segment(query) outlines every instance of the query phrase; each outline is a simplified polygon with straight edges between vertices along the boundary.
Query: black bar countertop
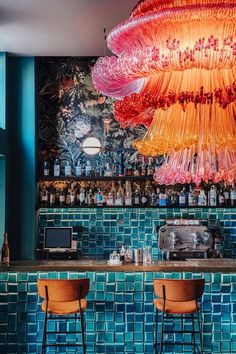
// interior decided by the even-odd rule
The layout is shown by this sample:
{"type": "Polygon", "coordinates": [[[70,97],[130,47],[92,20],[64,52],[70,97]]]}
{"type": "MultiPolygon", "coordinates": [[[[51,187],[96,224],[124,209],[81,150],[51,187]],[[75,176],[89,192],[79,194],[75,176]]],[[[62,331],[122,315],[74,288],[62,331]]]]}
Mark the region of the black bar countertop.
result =
{"type": "Polygon", "coordinates": [[[0,266],[0,272],[49,272],[56,271],[90,272],[208,272],[213,273],[218,272],[227,273],[229,272],[236,273],[236,259],[195,259],[184,261],[153,261],[150,265],[136,264],[109,265],[106,259],[98,259],[82,258],[77,260],[65,260],[61,261],[57,260],[45,261],[12,261],[9,266],[0,266]]]}

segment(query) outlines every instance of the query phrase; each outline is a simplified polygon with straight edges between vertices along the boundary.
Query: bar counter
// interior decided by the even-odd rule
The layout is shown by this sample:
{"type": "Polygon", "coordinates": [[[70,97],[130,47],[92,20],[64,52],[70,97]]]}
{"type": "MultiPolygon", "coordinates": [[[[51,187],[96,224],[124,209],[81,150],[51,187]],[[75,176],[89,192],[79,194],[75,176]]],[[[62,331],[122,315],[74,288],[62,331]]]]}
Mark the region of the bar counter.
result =
{"type": "Polygon", "coordinates": [[[219,259],[193,259],[185,261],[153,261],[150,265],[136,264],[109,265],[108,261],[100,258],[96,259],[82,258],[75,261],[66,260],[60,261],[50,260],[52,261],[12,261],[9,267],[5,266],[0,266],[0,272],[46,272],[59,271],[94,272],[193,272],[191,273],[200,272],[208,272],[215,273],[219,272],[224,273],[236,273],[236,259],[229,259],[225,258],[219,259]]]}

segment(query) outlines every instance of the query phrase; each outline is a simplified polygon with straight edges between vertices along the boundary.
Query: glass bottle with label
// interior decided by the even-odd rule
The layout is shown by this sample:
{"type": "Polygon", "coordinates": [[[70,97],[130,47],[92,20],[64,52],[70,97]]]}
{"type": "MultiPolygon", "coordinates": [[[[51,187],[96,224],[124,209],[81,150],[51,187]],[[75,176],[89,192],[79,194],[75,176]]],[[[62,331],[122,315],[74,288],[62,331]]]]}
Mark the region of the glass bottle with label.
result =
{"type": "Polygon", "coordinates": [[[217,206],[217,190],[215,186],[216,185],[212,185],[209,191],[209,201],[208,199],[209,206],[217,206]]]}
{"type": "Polygon", "coordinates": [[[77,163],[75,170],[75,173],[77,177],[81,177],[82,175],[82,166],[80,162],[80,160],[78,160],[77,163]]]}
{"type": "Polygon", "coordinates": [[[76,192],[74,188],[72,188],[70,194],[71,204],[72,206],[75,205],[76,201],[76,192]]]}
{"type": "Polygon", "coordinates": [[[148,159],[147,172],[147,176],[152,176],[154,172],[153,159],[154,158],[150,157],[148,159]]]}
{"type": "Polygon", "coordinates": [[[141,198],[140,193],[140,189],[137,187],[139,186],[137,186],[134,192],[133,202],[134,206],[140,206],[140,200],[141,198]]]}
{"type": "Polygon", "coordinates": [[[49,163],[46,159],[43,163],[43,176],[49,176],[50,174],[50,168],[49,163]]]}
{"type": "Polygon", "coordinates": [[[68,161],[66,161],[65,170],[65,177],[71,177],[72,173],[71,165],[70,165],[68,161]]]}
{"type": "Polygon", "coordinates": [[[59,197],[59,202],[60,206],[64,206],[65,204],[65,194],[63,188],[60,192],[59,197]]]}
{"type": "Polygon", "coordinates": [[[113,196],[111,192],[109,192],[106,199],[106,205],[109,206],[114,206],[114,200],[113,196]]]}
{"type": "Polygon", "coordinates": [[[167,206],[167,196],[165,191],[164,190],[160,192],[159,197],[159,206],[167,206]]]}
{"type": "Polygon", "coordinates": [[[145,159],[143,155],[142,159],[141,170],[141,176],[144,177],[147,175],[146,164],[145,163],[145,159]]]}
{"type": "Polygon", "coordinates": [[[120,162],[119,160],[118,169],[118,175],[119,177],[123,177],[124,175],[124,160],[123,153],[121,153],[120,162]]]}
{"type": "Polygon", "coordinates": [[[2,265],[9,266],[10,260],[10,254],[8,240],[8,235],[6,232],[4,235],[4,239],[2,248],[1,257],[1,261],[2,265]]]}
{"type": "Polygon", "coordinates": [[[133,172],[134,177],[139,177],[140,175],[140,171],[139,164],[138,160],[136,155],[134,163],[133,172]]]}
{"type": "Polygon", "coordinates": [[[230,190],[230,202],[232,207],[235,207],[236,205],[236,192],[234,184],[233,184],[230,190]]]}
{"type": "Polygon", "coordinates": [[[184,186],[180,193],[179,198],[179,206],[181,206],[182,207],[187,206],[187,194],[185,188],[184,186]]]}
{"type": "Polygon", "coordinates": [[[131,185],[130,181],[126,181],[125,188],[126,193],[125,198],[125,206],[132,206],[132,192],[131,185]]]}
{"type": "Polygon", "coordinates": [[[48,191],[45,185],[44,184],[40,194],[40,202],[42,206],[47,206],[48,202],[48,191]]]}
{"type": "Polygon", "coordinates": [[[133,174],[133,170],[130,159],[131,158],[129,154],[127,157],[127,162],[125,170],[125,174],[127,177],[131,177],[133,174]]]}
{"type": "Polygon", "coordinates": [[[92,168],[91,163],[89,160],[87,160],[85,168],[85,175],[86,177],[90,177],[91,175],[92,168]]]}
{"type": "Polygon", "coordinates": [[[113,171],[112,175],[115,177],[119,176],[118,175],[118,164],[116,160],[113,162],[113,171]]]}
{"type": "Polygon", "coordinates": [[[96,195],[97,206],[102,206],[103,204],[103,194],[101,190],[99,188],[98,191],[96,195]]]}
{"type": "Polygon", "coordinates": [[[55,189],[51,184],[49,194],[49,204],[52,205],[50,206],[55,205],[56,198],[55,197],[55,189]]]}
{"type": "Polygon", "coordinates": [[[230,204],[230,193],[229,188],[228,190],[226,183],[223,190],[223,193],[225,202],[225,206],[229,206],[230,204]]]}
{"type": "Polygon", "coordinates": [[[198,206],[207,206],[207,197],[204,190],[202,189],[201,188],[200,193],[198,199],[198,206]]]}
{"type": "Polygon", "coordinates": [[[109,177],[113,176],[112,175],[112,172],[109,162],[106,162],[105,173],[104,171],[104,176],[109,177]]]}
{"type": "Polygon", "coordinates": [[[83,187],[80,188],[79,198],[80,206],[85,206],[85,191],[83,187]]]}
{"type": "Polygon", "coordinates": [[[58,159],[57,158],[54,162],[54,169],[53,167],[54,173],[54,177],[59,177],[60,175],[60,164],[58,159]]]}
{"type": "Polygon", "coordinates": [[[219,206],[224,206],[225,204],[225,199],[224,194],[222,190],[221,189],[218,196],[218,200],[219,206]]]}

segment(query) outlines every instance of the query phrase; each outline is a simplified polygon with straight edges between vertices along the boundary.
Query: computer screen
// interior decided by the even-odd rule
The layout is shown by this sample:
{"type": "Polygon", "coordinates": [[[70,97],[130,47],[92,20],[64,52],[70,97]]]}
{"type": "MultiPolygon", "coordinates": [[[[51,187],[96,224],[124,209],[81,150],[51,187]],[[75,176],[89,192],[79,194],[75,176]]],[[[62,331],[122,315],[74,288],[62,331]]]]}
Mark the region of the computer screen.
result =
{"type": "Polygon", "coordinates": [[[45,228],[44,241],[44,248],[47,249],[52,249],[56,248],[65,249],[70,249],[72,246],[72,228],[70,227],[47,227],[45,228]]]}

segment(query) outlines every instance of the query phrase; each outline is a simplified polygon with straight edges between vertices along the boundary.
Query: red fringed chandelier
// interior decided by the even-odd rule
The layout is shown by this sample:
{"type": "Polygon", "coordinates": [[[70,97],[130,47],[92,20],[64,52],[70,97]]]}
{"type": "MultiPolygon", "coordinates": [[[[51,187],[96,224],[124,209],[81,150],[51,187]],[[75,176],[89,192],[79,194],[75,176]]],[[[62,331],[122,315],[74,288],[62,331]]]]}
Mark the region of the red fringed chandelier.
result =
{"type": "Polygon", "coordinates": [[[116,99],[115,114],[122,127],[144,124],[149,129],[143,138],[134,142],[134,147],[142,154],[152,156],[165,154],[166,158],[165,162],[153,176],[158,182],[167,184],[193,182],[198,184],[202,181],[212,180],[218,182],[222,180],[232,184],[236,179],[236,130],[235,117],[236,85],[236,5],[235,0],[145,0],[138,3],[130,18],[112,30],[108,38],[108,46],[116,56],[99,58],[92,72],[95,87],[104,94],[116,99]]]}

